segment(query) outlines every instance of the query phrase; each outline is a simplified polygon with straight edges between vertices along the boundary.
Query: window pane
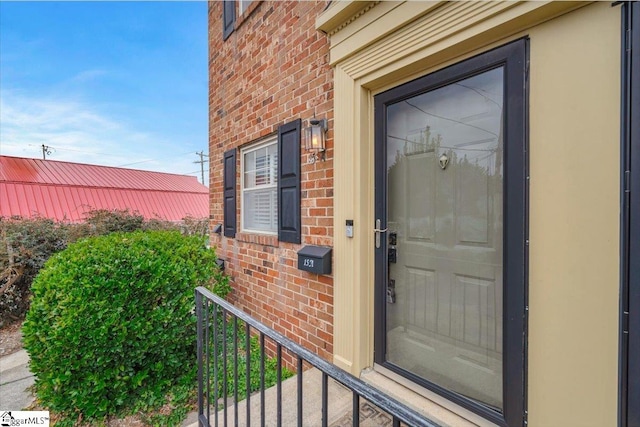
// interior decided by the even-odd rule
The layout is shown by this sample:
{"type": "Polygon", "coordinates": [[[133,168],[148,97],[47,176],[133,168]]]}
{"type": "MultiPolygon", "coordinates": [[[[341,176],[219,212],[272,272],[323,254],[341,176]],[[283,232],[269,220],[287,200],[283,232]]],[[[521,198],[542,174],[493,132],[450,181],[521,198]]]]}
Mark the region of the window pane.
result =
{"type": "Polygon", "coordinates": [[[243,167],[244,171],[244,188],[253,188],[255,185],[255,151],[250,151],[252,152],[245,153],[243,159],[244,163],[243,167]]]}
{"type": "Polygon", "coordinates": [[[260,146],[251,148],[243,154],[243,169],[244,173],[243,188],[243,211],[242,215],[243,221],[243,230],[267,232],[273,233],[277,232],[277,152],[278,148],[277,142],[272,140],[260,146]]]}
{"type": "Polygon", "coordinates": [[[250,191],[245,191],[243,209],[244,207],[243,218],[244,228],[250,230],[272,232],[277,231],[277,192],[275,188],[261,189],[250,191]]]}
{"type": "Polygon", "coordinates": [[[271,166],[270,167],[271,160],[265,149],[261,149],[256,152],[256,161],[255,165],[256,171],[256,182],[255,182],[257,186],[270,184],[271,166]]]}
{"type": "Polygon", "coordinates": [[[240,0],[239,3],[239,14],[241,15],[246,11],[253,0],[240,0]]]}
{"type": "Polygon", "coordinates": [[[278,156],[277,144],[273,144],[268,147],[268,153],[272,163],[271,164],[271,183],[275,184],[277,181],[278,156]]]}

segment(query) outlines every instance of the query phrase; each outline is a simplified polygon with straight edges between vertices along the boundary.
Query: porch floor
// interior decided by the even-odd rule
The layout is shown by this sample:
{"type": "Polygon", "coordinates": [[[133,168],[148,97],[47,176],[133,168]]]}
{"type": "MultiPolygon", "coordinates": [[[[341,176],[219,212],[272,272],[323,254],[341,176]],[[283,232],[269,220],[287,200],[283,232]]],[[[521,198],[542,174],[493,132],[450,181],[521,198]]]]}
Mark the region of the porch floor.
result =
{"type": "MultiPolygon", "coordinates": [[[[303,372],[303,426],[313,427],[322,425],[322,373],[314,368],[303,372]]],[[[352,392],[329,377],[328,386],[328,412],[329,426],[333,427],[352,426],[352,392]]],[[[282,382],[282,426],[297,426],[297,375],[282,382]]],[[[392,421],[390,416],[361,399],[360,406],[360,425],[370,427],[392,426],[392,421]]],[[[265,426],[277,426],[277,413],[276,402],[277,390],[275,386],[265,390],[265,426]]],[[[250,399],[250,421],[252,425],[260,425],[260,394],[253,394],[250,399]]],[[[238,402],[238,426],[247,426],[246,400],[238,402]]],[[[234,408],[233,399],[228,399],[229,405],[227,411],[227,425],[234,425],[234,408]]],[[[197,418],[192,414],[189,418],[190,423],[187,427],[198,427],[197,418]]],[[[220,426],[224,426],[224,409],[218,412],[218,421],[220,426]]],[[[210,425],[215,425],[214,416],[212,411],[210,425]]]]}
{"type": "MultiPolygon", "coordinates": [[[[401,399],[443,426],[470,427],[479,425],[452,413],[434,402],[421,396],[378,374],[371,372],[362,379],[375,385],[386,393],[390,393],[397,399],[401,399]]],[[[303,424],[306,427],[322,426],[322,373],[314,368],[303,372],[303,424]]],[[[334,380],[329,377],[328,398],[328,425],[332,427],[352,426],[352,393],[334,380]]],[[[282,382],[282,426],[297,426],[297,377],[295,376],[282,382]]],[[[360,427],[384,427],[393,425],[391,417],[361,398],[360,403],[360,427]]],[[[265,390],[265,426],[277,426],[276,390],[275,386],[265,390]]],[[[252,425],[260,425],[260,394],[253,394],[250,400],[250,421],[252,425]]],[[[246,413],[246,400],[238,402],[238,426],[247,426],[246,413]]],[[[227,413],[227,425],[234,426],[234,402],[230,398],[227,413]]],[[[184,426],[197,427],[197,414],[191,414],[184,426]]],[[[218,412],[218,421],[220,426],[224,426],[224,410],[218,412]]],[[[214,412],[212,412],[210,423],[215,426],[214,412]]]]}

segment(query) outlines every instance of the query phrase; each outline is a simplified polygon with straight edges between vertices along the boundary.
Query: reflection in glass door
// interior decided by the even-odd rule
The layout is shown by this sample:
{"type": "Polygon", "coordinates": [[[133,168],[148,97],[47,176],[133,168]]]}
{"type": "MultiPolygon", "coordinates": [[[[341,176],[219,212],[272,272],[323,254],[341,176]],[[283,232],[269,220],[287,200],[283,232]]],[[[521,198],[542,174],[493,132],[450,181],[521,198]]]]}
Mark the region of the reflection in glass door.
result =
{"type": "Polygon", "coordinates": [[[503,66],[388,105],[386,113],[388,280],[386,316],[386,361],[412,374],[445,388],[501,410],[503,406],[502,373],[503,219],[503,66]]]}

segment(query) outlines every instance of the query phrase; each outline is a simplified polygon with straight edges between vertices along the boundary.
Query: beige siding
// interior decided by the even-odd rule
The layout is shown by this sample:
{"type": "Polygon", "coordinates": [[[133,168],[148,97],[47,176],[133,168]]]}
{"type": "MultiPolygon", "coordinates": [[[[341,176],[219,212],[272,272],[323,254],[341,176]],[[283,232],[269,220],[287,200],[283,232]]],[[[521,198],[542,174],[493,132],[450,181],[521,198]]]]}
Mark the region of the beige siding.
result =
{"type": "Polygon", "coordinates": [[[531,152],[530,263],[529,400],[530,426],[616,426],[619,257],[619,95],[620,89],[619,10],[603,2],[572,13],[531,30],[530,135],[531,152]]]}
{"type": "Polygon", "coordinates": [[[320,28],[331,33],[331,61],[335,69],[335,230],[342,230],[345,219],[355,219],[356,233],[352,240],[339,231],[335,237],[335,362],[356,374],[373,363],[373,124],[372,95],[522,36],[530,37],[531,54],[530,97],[530,162],[531,170],[529,295],[530,299],[528,381],[529,427],[612,426],[616,424],[617,384],[619,253],[619,174],[620,10],[609,3],[585,4],[574,2],[455,3],[387,2],[360,8],[336,6],[345,12],[342,17],[329,11],[317,21],[320,28]]]}

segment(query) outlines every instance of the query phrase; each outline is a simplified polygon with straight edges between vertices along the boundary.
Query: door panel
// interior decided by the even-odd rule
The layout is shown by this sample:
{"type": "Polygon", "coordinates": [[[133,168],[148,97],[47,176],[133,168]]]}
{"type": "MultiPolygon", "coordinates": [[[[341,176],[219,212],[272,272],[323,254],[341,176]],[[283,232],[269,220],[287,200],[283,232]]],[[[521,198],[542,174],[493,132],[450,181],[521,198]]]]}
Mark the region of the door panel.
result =
{"type": "Polygon", "coordinates": [[[526,220],[524,215],[526,197],[525,72],[526,40],[521,40],[375,96],[376,144],[376,232],[384,237],[376,251],[376,315],[375,362],[477,412],[502,425],[521,425],[524,417],[525,255],[526,220]]]}

